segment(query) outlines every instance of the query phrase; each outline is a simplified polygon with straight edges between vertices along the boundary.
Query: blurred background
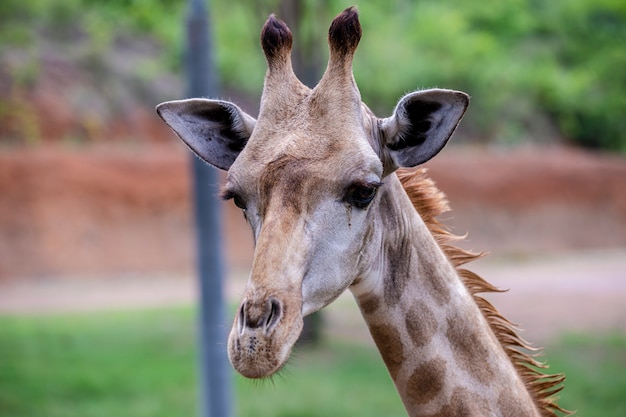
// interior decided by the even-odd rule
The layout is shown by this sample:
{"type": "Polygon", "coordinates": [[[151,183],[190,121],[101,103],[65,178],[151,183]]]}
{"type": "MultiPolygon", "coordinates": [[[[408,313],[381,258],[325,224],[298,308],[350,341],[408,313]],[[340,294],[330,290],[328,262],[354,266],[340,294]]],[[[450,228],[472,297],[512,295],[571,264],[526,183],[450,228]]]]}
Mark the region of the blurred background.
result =
{"type": "MultiPolygon", "coordinates": [[[[192,415],[198,412],[195,316],[196,288],[189,152],[154,114],[156,103],[185,97],[184,41],[187,4],[184,0],[91,0],[35,1],[3,0],[0,6],[0,416],[153,416],[192,415]]],[[[569,375],[561,404],[584,415],[625,416],[626,404],[626,4],[621,0],[485,0],[477,3],[458,0],[364,0],[358,3],[363,34],[353,68],[364,101],[381,117],[388,116],[402,94],[419,88],[440,87],[465,91],[472,96],[471,106],[450,145],[428,165],[431,175],[450,200],[453,210],[442,218],[458,234],[469,234],[463,246],[491,254],[472,267],[488,280],[512,291],[489,298],[505,315],[525,328],[524,337],[546,347],[546,358],[554,371],[569,375]]],[[[322,315],[322,337],[316,346],[300,348],[293,365],[273,383],[254,385],[234,376],[236,416],[401,416],[405,413],[349,294],[342,297],[322,315]]],[[[258,40],[261,26],[271,12],[286,20],[294,33],[294,64],[301,79],[313,86],[327,65],[326,32],[333,17],[354,2],[338,0],[211,0],[211,26],[222,99],[232,100],[256,117],[266,64],[258,40]]],[[[244,286],[253,251],[250,230],[233,204],[222,204],[223,232],[227,269],[226,296],[234,307],[244,286]]]]}

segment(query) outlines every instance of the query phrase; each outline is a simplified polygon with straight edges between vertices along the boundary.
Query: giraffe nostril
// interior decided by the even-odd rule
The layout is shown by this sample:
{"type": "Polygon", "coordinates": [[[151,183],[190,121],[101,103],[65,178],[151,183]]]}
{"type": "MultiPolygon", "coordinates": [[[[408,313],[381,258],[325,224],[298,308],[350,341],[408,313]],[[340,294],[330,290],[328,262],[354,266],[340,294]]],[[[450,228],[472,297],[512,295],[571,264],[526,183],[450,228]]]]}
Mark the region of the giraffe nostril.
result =
{"type": "Polygon", "coordinates": [[[238,320],[237,321],[237,325],[238,331],[240,335],[243,334],[244,330],[247,326],[246,319],[246,307],[247,301],[244,301],[241,306],[239,310],[238,320]]]}
{"type": "Polygon", "coordinates": [[[282,315],[282,307],[280,302],[276,299],[272,297],[268,300],[269,306],[269,313],[266,318],[264,326],[264,329],[266,333],[272,329],[276,325],[280,319],[282,315]]]}
{"type": "Polygon", "coordinates": [[[244,333],[247,329],[252,330],[257,329],[261,329],[266,333],[270,332],[280,320],[283,313],[282,303],[274,297],[270,297],[263,302],[257,303],[247,300],[243,302],[238,312],[237,329],[240,335],[244,333]]]}

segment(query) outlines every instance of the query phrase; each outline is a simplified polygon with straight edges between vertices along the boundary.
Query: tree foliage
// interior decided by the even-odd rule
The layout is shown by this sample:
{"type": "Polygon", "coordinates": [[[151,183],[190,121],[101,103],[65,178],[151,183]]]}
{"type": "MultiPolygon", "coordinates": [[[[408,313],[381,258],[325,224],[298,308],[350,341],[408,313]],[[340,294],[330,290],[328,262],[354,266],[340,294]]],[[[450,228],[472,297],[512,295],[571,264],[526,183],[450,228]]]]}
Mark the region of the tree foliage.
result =
{"type": "MultiPolygon", "coordinates": [[[[480,2],[457,0],[368,0],[359,5],[364,36],[355,60],[355,75],[364,98],[381,116],[389,112],[401,94],[412,89],[436,86],[464,90],[472,96],[472,106],[464,123],[466,135],[488,141],[518,142],[556,136],[584,146],[626,152],[626,17],[626,3],[622,0],[484,0],[480,2]]],[[[160,67],[169,71],[181,69],[186,2],[169,0],[65,0],[60,2],[4,0],[0,9],[0,44],[35,50],[39,38],[52,36],[70,42],[79,37],[88,38],[92,49],[100,54],[113,47],[121,36],[146,36],[160,41],[162,53],[157,57],[160,67]]],[[[212,0],[211,4],[221,80],[227,88],[255,95],[261,90],[265,64],[258,42],[259,27],[269,13],[278,11],[285,0],[243,1],[212,0]]],[[[353,0],[301,0],[302,21],[289,23],[298,27],[294,48],[303,43],[311,51],[311,34],[326,31],[329,18],[351,4],[353,0]],[[320,10],[320,3],[329,10],[320,10]]],[[[325,60],[325,51],[315,54],[314,60],[325,60]]],[[[311,66],[321,71],[326,63],[311,66]]],[[[24,74],[37,75],[32,69],[24,74]]]]}

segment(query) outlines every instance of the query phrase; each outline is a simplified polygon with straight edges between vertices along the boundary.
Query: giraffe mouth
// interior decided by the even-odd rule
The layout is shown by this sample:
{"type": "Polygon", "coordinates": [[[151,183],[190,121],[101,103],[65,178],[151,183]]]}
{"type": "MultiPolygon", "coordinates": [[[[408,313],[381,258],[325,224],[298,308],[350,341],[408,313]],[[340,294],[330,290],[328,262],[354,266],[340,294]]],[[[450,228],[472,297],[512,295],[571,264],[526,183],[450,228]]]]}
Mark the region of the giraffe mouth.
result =
{"type": "Polygon", "coordinates": [[[228,355],[231,363],[237,372],[248,378],[261,378],[268,377],[280,370],[289,359],[291,351],[301,332],[303,324],[302,320],[301,307],[296,306],[294,302],[287,303],[275,296],[258,299],[252,298],[245,298],[242,302],[229,336],[228,345],[228,355]]]}

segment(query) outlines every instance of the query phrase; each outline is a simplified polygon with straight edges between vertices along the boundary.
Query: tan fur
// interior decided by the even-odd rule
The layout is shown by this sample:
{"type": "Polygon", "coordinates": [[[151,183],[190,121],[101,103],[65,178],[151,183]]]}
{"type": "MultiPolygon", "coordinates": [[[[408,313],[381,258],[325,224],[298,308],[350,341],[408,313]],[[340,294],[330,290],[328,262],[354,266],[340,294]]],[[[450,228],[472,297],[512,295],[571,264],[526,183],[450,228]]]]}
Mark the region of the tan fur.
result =
{"type": "Polygon", "coordinates": [[[450,210],[446,197],[426,174],[427,168],[413,169],[401,169],[396,173],[413,204],[435,239],[454,266],[473,297],[480,310],[487,320],[496,337],[503,347],[539,409],[544,417],[557,416],[557,411],[570,415],[572,412],[562,409],[556,402],[554,396],[564,388],[562,384],[565,379],[564,374],[548,374],[541,372],[548,367],[534,358],[541,354],[541,349],[535,348],[518,335],[518,330],[515,325],[501,315],[493,305],[478,294],[501,291],[476,274],[460,266],[484,256],[484,253],[474,253],[460,248],[452,244],[463,238],[453,234],[437,220],[438,216],[450,210]]]}

